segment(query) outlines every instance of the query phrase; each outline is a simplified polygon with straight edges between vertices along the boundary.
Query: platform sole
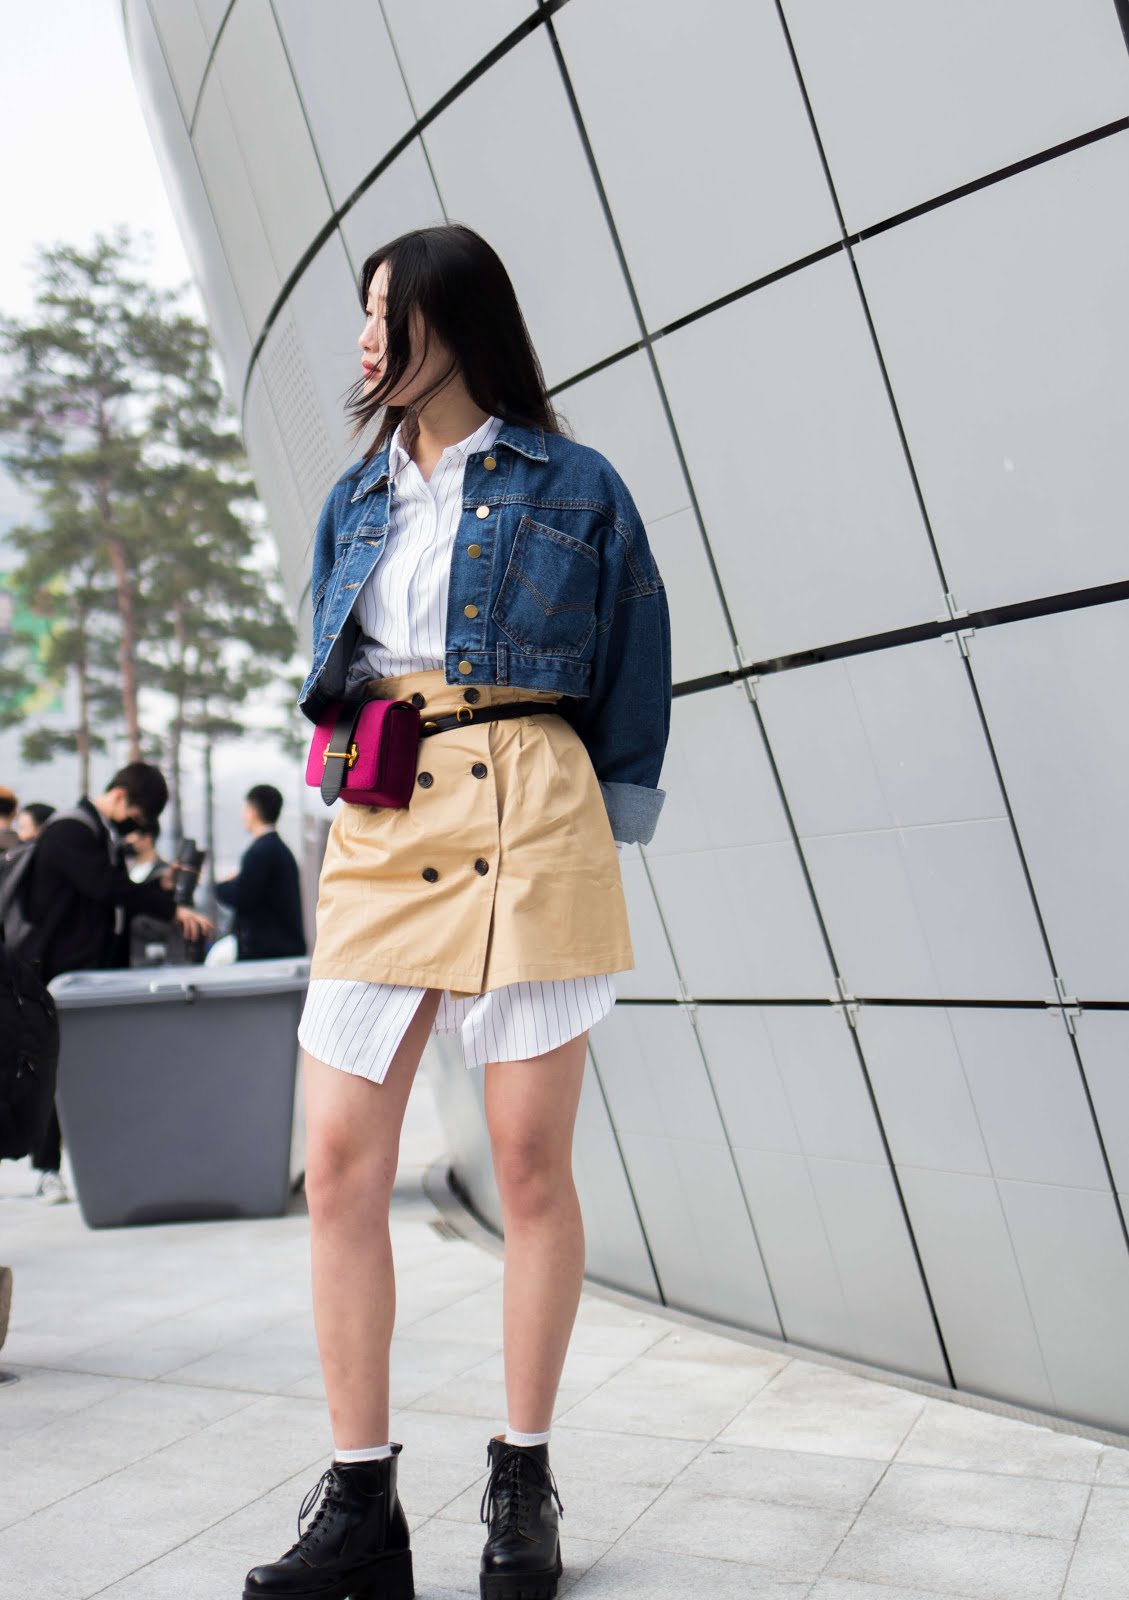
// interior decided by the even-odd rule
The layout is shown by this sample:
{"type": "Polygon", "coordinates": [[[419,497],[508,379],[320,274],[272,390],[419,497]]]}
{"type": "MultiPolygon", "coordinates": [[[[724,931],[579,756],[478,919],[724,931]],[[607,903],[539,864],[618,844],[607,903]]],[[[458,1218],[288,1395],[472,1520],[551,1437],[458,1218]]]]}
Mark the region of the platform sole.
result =
{"type": "Polygon", "coordinates": [[[283,1589],[273,1590],[263,1587],[245,1587],[242,1600],[412,1600],[415,1594],[411,1550],[383,1558],[329,1586],[303,1590],[283,1589]]]}
{"type": "Polygon", "coordinates": [[[554,1567],[537,1572],[480,1574],[480,1600],[553,1600],[557,1593],[558,1580],[563,1568],[559,1546],[554,1567]]]}

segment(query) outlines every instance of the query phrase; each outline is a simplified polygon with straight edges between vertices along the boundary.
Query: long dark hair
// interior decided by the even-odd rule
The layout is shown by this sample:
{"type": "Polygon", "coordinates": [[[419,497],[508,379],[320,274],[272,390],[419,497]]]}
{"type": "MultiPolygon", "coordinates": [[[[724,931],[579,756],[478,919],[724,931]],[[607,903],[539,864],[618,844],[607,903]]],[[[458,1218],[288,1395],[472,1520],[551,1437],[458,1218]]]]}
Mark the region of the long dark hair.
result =
{"type": "MultiPolygon", "coordinates": [[[[547,395],[543,373],[507,271],[493,248],[473,230],[458,223],[411,230],[372,252],[363,264],[358,285],[362,309],[366,310],[373,276],[382,262],[388,263],[389,279],[385,318],[387,340],[383,376],[375,388],[367,390],[363,376],[349,392],[345,406],[356,438],[379,416],[380,423],[364,457],[368,460],[381,449],[410,408],[386,405],[384,397],[395,390],[410,368],[410,313],[416,307],[422,320],[426,347],[433,334],[452,352],[452,364],[416,402],[434,394],[457,369],[474,403],[490,415],[557,434],[565,430],[547,395]]],[[[415,433],[413,417],[405,425],[405,433],[415,433]]]]}

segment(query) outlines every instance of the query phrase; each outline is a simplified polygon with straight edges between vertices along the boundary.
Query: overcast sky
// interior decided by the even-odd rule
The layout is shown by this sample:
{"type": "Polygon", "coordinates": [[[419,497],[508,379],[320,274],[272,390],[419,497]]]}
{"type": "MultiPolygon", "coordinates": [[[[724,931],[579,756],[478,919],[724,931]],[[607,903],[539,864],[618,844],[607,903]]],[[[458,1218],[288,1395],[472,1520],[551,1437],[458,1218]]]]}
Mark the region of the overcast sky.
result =
{"type": "Polygon", "coordinates": [[[32,302],[30,264],[36,243],[83,242],[119,221],[153,234],[152,277],[169,286],[189,280],[189,270],[137,100],[125,46],[119,0],[0,0],[0,150],[0,212],[4,244],[0,259],[0,310],[25,314],[32,302]]]}
{"type": "MultiPolygon", "coordinates": [[[[33,304],[33,258],[36,245],[62,242],[84,245],[97,233],[124,221],[134,232],[147,231],[152,239],[151,277],[168,287],[190,281],[190,272],[134,89],[118,0],[0,0],[0,238],[0,312],[26,316],[33,304]]],[[[27,510],[10,479],[0,472],[0,526],[23,517],[27,510]]]]}

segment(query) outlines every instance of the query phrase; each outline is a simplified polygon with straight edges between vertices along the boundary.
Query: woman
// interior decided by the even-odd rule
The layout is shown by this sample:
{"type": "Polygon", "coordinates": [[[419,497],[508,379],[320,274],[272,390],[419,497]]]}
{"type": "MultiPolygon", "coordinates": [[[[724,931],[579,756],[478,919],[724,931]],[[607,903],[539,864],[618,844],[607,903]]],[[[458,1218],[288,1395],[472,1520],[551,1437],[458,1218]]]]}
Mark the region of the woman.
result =
{"type": "Polygon", "coordinates": [[[35,839],[50,816],[54,813],[55,807],[44,802],[31,802],[20,809],[16,817],[15,830],[18,842],[25,842],[35,839]]]}
{"type": "Polygon", "coordinates": [[[630,494],[605,458],[562,435],[506,271],[492,249],[467,227],[445,226],[410,232],[369,256],[361,272],[363,370],[349,409],[359,433],[377,423],[367,454],[331,490],[317,527],[312,583],[314,658],[299,704],[314,722],[336,702],[371,695],[412,701],[439,730],[421,738],[416,784],[407,808],[339,807],[322,868],[310,986],[299,1035],[304,1051],[314,1316],[335,1444],[334,1461],[301,1509],[318,1511],[290,1552],[249,1574],[245,1595],[395,1600],[413,1593],[408,1528],[397,1498],[397,1443],[390,1443],[388,1362],[396,1296],[387,1220],[405,1106],[421,1052],[432,1029],[461,1030],[466,1066],[485,1066],[485,1104],[506,1237],[503,1306],[508,1426],[489,1441],[480,1590],[490,1600],[554,1596],[561,1567],[557,1491],[547,1460],[551,1415],[582,1285],[584,1242],[570,1153],[589,1030],[614,1004],[612,974],[634,966],[615,844],[651,838],[664,795],[657,785],[670,722],[670,638],[665,592],[630,494]]]}

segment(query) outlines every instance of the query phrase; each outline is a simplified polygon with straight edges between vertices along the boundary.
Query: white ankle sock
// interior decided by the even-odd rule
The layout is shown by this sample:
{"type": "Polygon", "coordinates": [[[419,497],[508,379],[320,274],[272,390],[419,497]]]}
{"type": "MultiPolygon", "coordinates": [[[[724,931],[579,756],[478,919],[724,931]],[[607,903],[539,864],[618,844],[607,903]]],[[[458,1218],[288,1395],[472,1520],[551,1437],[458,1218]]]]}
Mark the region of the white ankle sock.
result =
{"type": "Polygon", "coordinates": [[[504,1436],[504,1441],[509,1444],[528,1447],[548,1443],[551,1429],[541,1433],[525,1433],[512,1429],[507,1425],[504,1436]]]}
{"type": "Polygon", "coordinates": [[[393,1453],[390,1442],[382,1445],[362,1449],[346,1450],[334,1449],[334,1461],[343,1464],[352,1464],[389,1458],[393,1453]]]}

